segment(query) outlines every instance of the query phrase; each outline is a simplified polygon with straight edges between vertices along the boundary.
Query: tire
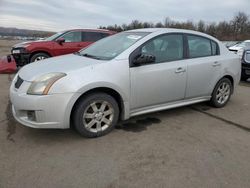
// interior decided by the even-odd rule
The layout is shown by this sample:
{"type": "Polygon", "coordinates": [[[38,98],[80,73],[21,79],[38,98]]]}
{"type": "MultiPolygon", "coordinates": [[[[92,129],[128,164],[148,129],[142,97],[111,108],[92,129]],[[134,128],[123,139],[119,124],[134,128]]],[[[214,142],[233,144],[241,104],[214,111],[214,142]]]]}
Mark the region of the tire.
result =
{"type": "Polygon", "coordinates": [[[212,94],[212,96],[210,100],[210,105],[212,105],[214,107],[219,108],[223,107],[227,104],[231,97],[233,89],[231,81],[227,78],[222,78],[216,85],[212,94]]]}
{"type": "Polygon", "coordinates": [[[33,55],[32,56],[30,59],[30,63],[33,62],[39,61],[50,57],[48,54],[44,53],[37,53],[33,55]]]}
{"type": "Polygon", "coordinates": [[[99,137],[107,134],[112,131],[117,123],[119,116],[119,108],[117,103],[115,99],[111,96],[105,93],[95,93],[87,95],[84,98],[77,103],[74,109],[72,117],[72,121],[73,125],[77,131],[78,132],[83,136],[88,138],[99,137]]]}

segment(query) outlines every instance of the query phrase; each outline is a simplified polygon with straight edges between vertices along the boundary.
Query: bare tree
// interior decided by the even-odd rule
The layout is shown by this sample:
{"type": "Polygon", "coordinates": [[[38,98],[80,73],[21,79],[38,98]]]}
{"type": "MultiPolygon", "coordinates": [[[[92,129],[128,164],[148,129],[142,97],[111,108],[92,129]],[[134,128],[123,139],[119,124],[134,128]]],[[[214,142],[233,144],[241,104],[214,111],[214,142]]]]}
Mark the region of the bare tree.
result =
{"type": "Polygon", "coordinates": [[[205,28],[206,30],[205,26],[205,22],[201,20],[200,20],[197,25],[197,30],[201,32],[205,32],[205,28]]]}
{"type": "Polygon", "coordinates": [[[248,16],[243,12],[238,12],[238,13],[233,19],[231,22],[233,30],[234,35],[234,39],[237,40],[239,39],[241,35],[244,35],[247,31],[247,23],[249,22],[248,20],[248,16]]]}
{"type": "Polygon", "coordinates": [[[206,23],[202,20],[201,20],[197,23],[192,22],[194,21],[188,20],[185,22],[180,22],[172,20],[168,17],[166,17],[163,23],[161,22],[154,23],[150,22],[142,22],[137,20],[133,20],[132,22],[128,24],[116,25],[104,27],[99,27],[105,29],[113,30],[118,32],[132,29],[143,28],[151,28],[155,27],[160,28],[162,27],[167,28],[177,28],[195,30],[209,34],[218,38],[221,40],[243,40],[250,39],[250,22],[249,18],[246,13],[242,12],[238,12],[233,18],[231,21],[223,21],[216,23],[214,22],[210,23],[206,23]]]}

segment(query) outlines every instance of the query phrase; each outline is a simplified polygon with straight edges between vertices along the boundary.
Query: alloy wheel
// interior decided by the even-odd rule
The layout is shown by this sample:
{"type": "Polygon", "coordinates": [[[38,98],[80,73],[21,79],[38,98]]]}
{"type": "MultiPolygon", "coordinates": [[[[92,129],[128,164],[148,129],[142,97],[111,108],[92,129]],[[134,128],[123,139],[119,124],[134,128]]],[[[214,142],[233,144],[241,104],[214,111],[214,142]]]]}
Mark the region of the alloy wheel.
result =
{"type": "Polygon", "coordinates": [[[223,104],[226,103],[230,96],[231,91],[231,87],[230,87],[229,83],[225,82],[222,82],[218,88],[216,94],[216,99],[219,104],[223,104]]]}
{"type": "Polygon", "coordinates": [[[43,56],[39,56],[35,58],[34,62],[35,62],[42,60],[47,58],[43,56]]]}
{"type": "Polygon", "coordinates": [[[85,128],[89,131],[93,133],[104,131],[111,125],[114,117],[114,110],[112,106],[109,102],[105,101],[95,101],[88,105],[83,114],[83,124],[85,128]]]}

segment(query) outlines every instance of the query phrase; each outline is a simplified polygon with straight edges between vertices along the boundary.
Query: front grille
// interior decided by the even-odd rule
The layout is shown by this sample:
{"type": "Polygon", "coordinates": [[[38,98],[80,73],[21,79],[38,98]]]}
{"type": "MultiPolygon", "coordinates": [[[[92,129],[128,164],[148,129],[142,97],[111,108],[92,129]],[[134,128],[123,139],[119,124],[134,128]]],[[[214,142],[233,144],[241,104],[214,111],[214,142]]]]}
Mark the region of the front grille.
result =
{"type": "Polygon", "coordinates": [[[250,70],[245,70],[245,74],[248,75],[250,75],[250,70]]]}
{"type": "Polygon", "coordinates": [[[16,81],[15,84],[15,88],[18,89],[19,89],[23,82],[23,79],[18,76],[16,81]]]}

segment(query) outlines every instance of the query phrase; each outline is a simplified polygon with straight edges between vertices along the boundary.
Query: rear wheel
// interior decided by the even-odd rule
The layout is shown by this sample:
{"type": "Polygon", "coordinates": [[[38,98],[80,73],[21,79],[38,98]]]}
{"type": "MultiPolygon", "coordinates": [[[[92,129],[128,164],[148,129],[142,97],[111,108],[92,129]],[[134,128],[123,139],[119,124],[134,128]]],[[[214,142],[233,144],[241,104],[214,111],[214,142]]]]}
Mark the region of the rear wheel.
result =
{"type": "Polygon", "coordinates": [[[218,108],[224,107],[230,99],[232,92],[232,85],[231,81],[227,78],[223,78],[217,83],[212,94],[212,97],[210,101],[210,104],[215,107],[218,108]]]}
{"type": "Polygon", "coordinates": [[[89,138],[102,136],[112,131],[116,124],[118,120],[119,114],[119,108],[117,103],[115,99],[111,96],[107,94],[103,93],[97,93],[89,95],[88,95],[81,100],[76,106],[73,113],[73,124],[77,131],[82,135],[89,138]]]}
{"type": "Polygon", "coordinates": [[[51,57],[47,54],[45,53],[38,53],[34,54],[30,59],[30,62],[35,62],[51,57]]]}

